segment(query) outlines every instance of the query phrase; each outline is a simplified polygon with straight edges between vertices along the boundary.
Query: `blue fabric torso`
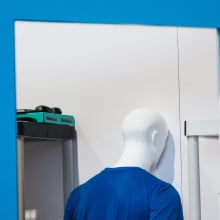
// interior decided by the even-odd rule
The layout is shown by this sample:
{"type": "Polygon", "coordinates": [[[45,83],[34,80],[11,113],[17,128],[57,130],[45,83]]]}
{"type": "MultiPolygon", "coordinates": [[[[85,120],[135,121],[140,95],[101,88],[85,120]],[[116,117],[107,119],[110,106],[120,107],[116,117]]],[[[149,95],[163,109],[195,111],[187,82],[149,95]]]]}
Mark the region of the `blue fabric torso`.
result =
{"type": "Polygon", "coordinates": [[[172,185],[159,179],[142,169],[137,167],[119,167],[117,168],[107,168],[83,184],[78,187],[71,193],[67,203],[64,215],[64,220],[183,220],[181,201],[179,195],[172,185]]]}

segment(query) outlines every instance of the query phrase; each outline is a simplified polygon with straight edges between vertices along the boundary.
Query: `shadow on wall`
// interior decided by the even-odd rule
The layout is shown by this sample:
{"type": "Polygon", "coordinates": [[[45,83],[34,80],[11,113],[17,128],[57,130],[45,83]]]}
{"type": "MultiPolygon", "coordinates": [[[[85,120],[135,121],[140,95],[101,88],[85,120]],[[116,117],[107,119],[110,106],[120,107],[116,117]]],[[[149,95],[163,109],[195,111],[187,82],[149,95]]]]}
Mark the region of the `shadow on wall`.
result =
{"type": "Polygon", "coordinates": [[[173,137],[171,133],[169,132],[164,151],[161,157],[157,166],[152,172],[152,174],[153,174],[159,178],[167,182],[172,183],[174,178],[174,164],[175,150],[175,146],[173,137]]]}

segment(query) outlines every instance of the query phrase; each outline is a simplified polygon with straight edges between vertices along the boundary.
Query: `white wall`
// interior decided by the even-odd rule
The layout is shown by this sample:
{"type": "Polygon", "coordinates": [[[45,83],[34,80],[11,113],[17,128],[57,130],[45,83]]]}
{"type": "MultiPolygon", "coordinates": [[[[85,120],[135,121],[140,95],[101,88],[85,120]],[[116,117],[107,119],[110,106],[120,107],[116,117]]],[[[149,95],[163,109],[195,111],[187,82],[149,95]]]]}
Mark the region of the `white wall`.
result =
{"type": "MultiPolygon", "coordinates": [[[[184,120],[200,120],[202,119],[207,120],[218,119],[217,82],[217,37],[216,30],[210,29],[203,29],[181,28],[179,29],[180,67],[180,82],[181,94],[180,92],[181,103],[182,147],[183,175],[183,189],[184,197],[183,202],[186,211],[189,203],[188,202],[187,168],[187,156],[186,139],[183,134],[183,125],[184,120]]],[[[219,141],[210,139],[206,139],[200,138],[200,169],[201,191],[201,197],[202,219],[205,220],[219,220],[220,218],[219,194],[220,190],[220,176],[217,168],[220,167],[220,156],[219,141]]]]}
{"type": "MultiPolygon", "coordinates": [[[[155,174],[166,181],[171,182],[183,196],[184,211],[186,219],[188,215],[187,166],[185,139],[183,135],[183,121],[192,118],[196,120],[195,116],[204,118],[217,116],[217,104],[215,100],[217,96],[215,44],[215,32],[211,30],[199,30],[206,37],[201,38],[195,30],[158,27],[115,25],[67,24],[50,23],[16,22],[16,63],[17,85],[17,108],[33,108],[41,103],[50,106],[60,106],[65,114],[73,114],[76,119],[76,127],[78,134],[78,156],[79,180],[81,184],[104,168],[110,166],[116,162],[122,151],[121,124],[125,116],[133,109],[143,107],[155,109],[161,113],[167,121],[170,131],[169,140],[164,154],[155,174]],[[193,79],[197,79],[201,71],[203,71],[203,78],[199,77],[201,82],[195,84],[193,79]],[[177,75],[180,74],[180,83],[177,75]],[[180,62],[178,67],[178,57],[180,62]]],[[[217,196],[207,189],[215,181],[207,182],[201,184],[206,187],[203,199],[204,209],[212,211],[211,218],[207,218],[208,212],[203,212],[203,219],[216,219],[218,209],[206,203],[206,196],[212,201],[217,196]]],[[[212,144],[207,143],[201,148],[204,148],[201,169],[208,173],[209,168],[206,164],[206,160],[213,162],[218,160],[219,156],[215,154],[215,160],[211,159],[213,152],[206,149],[212,144]]],[[[216,171],[214,166],[209,164],[214,175],[216,171]]],[[[214,141],[214,149],[217,150],[217,142],[214,141]]],[[[214,190],[219,190],[216,183],[214,190]]],[[[201,180],[205,179],[204,175],[201,180]]]]}

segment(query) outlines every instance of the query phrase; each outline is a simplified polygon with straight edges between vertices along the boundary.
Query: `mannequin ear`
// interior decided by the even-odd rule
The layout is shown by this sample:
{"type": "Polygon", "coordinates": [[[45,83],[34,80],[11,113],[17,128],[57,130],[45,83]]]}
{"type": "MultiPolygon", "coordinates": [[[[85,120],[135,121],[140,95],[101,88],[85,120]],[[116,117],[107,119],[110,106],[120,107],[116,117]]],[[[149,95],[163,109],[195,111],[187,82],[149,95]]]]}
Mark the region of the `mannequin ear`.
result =
{"type": "Polygon", "coordinates": [[[152,133],[151,139],[152,137],[152,143],[151,147],[153,155],[153,163],[152,168],[155,168],[158,162],[158,160],[160,157],[160,141],[159,132],[156,130],[155,129],[152,133]]]}
{"type": "Polygon", "coordinates": [[[152,142],[153,150],[155,151],[158,149],[156,149],[159,145],[160,144],[159,133],[157,130],[154,130],[152,133],[152,142]]]}
{"type": "Polygon", "coordinates": [[[154,130],[152,133],[151,138],[152,136],[152,144],[151,148],[154,156],[154,163],[153,165],[155,168],[158,163],[160,159],[166,144],[166,138],[164,141],[164,138],[162,134],[157,130],[154,130]],[[165,140],[165,144],[164,142],[165,140]]]}

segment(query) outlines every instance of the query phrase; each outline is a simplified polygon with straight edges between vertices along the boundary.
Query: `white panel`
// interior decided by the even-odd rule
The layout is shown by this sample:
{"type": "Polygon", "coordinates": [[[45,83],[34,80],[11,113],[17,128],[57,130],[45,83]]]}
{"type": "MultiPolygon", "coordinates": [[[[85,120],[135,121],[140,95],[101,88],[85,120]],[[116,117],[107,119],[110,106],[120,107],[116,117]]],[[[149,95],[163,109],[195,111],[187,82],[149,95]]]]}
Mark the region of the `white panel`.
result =
{"type": "Polygon", "coordinates": [[[186,121],[185,126],[185,135],[188,136],[196,136],[205,137],[218,138],[219,125],[219,121],[217,120],[192,120],[190,121],[186,121]]]}
{"type": "Polygon", "coordinates": [[[176,28],[149,27],[145,26],[76,24],[35,23],[29,22],[16,22],[17,104],[17,108],[33,108],[37,105],[42,104],[62,107],[64,114],[73,114],[76,119],[76,127],[78,134],[78,155],[80,184],[104,168],[113,165],[118,159],[123,150],[121,132],[121,125],[124,118],[129,112],[137,108],[144,107],[154,109],[162,114],[168,123],[170,134],[166,150],[155,174],[167,181],[172,183],[181,191],[180,129],[179,122],[178,71],[177,32],[176,28]]]}
{"type": "MultiPolygon", "coordinates": [[[[183,195],[184,193],[183,202],[186,220],[188,218],[188,196],[187,151],[186,138],[183,133],[184,120],[217,120],[218,116],[217,97],[217,39],[216,31],[211,29],[202,29],[180,28],[179,31],[179,40],[180,76],[180,85],[181,91],[180,95],[181,105],[182,145],[183,173],[183,195]]],[[[217,140],[200,139],[200,164],[201,184],[202,216],[202,220],[215,220],[219,219],[219,210],[218,203],[220,188],[220,177],[218,174],[218,167],[220,167],[220,158],[219,145],[217,140]]]]}

